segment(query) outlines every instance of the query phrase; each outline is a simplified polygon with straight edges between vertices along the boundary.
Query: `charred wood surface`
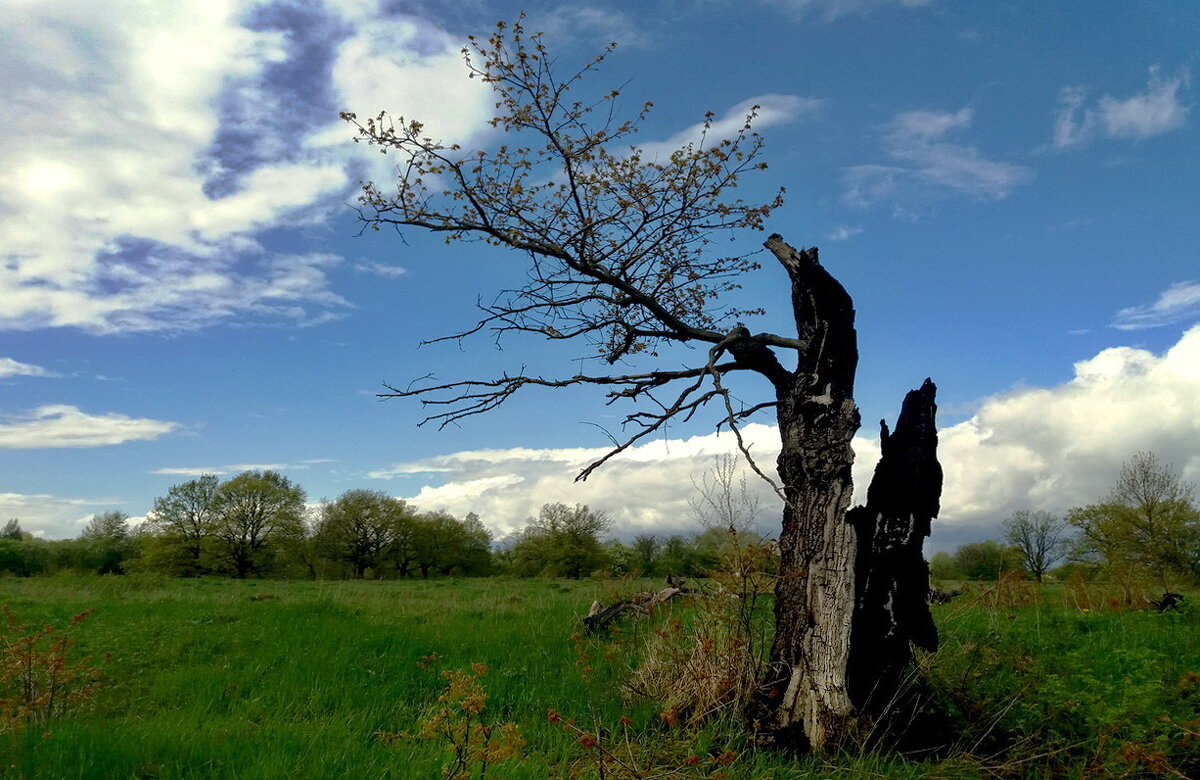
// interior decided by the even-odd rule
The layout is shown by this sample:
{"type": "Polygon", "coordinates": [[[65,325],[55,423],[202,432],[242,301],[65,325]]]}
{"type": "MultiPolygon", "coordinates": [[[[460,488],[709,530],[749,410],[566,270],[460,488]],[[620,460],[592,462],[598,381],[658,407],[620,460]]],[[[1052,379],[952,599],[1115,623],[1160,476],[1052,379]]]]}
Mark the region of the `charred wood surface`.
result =
{"type": "Polygon", "coordinates": [[[938,636],[929,607],[929,571],[922,552],[923,542],[930,532],[932,519],[938,515],[943,476],[937,457],[935,384],[927,379],[920,389],[907,393],[893,433],[881,420],[881,457],[869,487],[866,506],[853,508],[846,519],[856,530],[857,544],[855,565],[856,593],[849,666],[847,676],[851,701],[859,711],[874,718],[900,705],[902,684],[912,659],[911,644],[932,652],[938,646],[938,636]]]}

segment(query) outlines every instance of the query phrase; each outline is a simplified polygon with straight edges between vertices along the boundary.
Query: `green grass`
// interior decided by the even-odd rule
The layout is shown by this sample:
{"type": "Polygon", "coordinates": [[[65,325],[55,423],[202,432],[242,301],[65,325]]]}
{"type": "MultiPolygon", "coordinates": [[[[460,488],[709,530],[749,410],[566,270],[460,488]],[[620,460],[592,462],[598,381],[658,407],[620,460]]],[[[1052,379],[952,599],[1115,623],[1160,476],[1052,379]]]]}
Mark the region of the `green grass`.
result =
{"type": "Polygon", "coordinates": [[[507,778],[562,776],[585,753],[576,740],[545,719],[550,707],[585,724],[630,716],[641,741],[686,755],[733,749],[743,756],[732,768],[731,777],[975,776],[986,766],[1008,765],[1015,776],[1083,776],[1094,759],[1118,769],[1139,766],[1120,755],[1124,741],[1162,752],[1177,766],[1191,757],[1164,716],[1180,723],[1199,717],[1200,687],[1187,682],[1189,672],[1200,671],[1200,635],[1196,612],[1082,612],[1051,595],[1040,603],[1008,608],[973,606],[961,599],[935,611],[945,640],[932,671],[933,686],[951,707],[966,746],[927,762],[866,756],[826,764],[752,749],[728,723],[695,735],[664,729],[653,702],[624,703],[615,685],[626,661],[604,657],[612,642],[594,641],[586,648],[596,673],[584,683],[570,636],[602,586],[592,582],[488,579],[403,582],[295,582],[56,577],[0,580],[0,596],[26,624],[66,626],[73,614],[95,607],[87,620],[71,630],[77,656],[110,654],[104,686],[75,713],[13,739],[0,737],[1,775],[37,778],[227,777],[231,778],[438,777],[447,757],[443,745],[409,739],[389,748],[374,737],[377,731],[414,731],[442,689],[442,679],[417,667],[421,657],[437,652],[445,670],[485,662],[490,717],[519,724],[528,743],[526,760],[501,766],[492,776],[507,778]]]}

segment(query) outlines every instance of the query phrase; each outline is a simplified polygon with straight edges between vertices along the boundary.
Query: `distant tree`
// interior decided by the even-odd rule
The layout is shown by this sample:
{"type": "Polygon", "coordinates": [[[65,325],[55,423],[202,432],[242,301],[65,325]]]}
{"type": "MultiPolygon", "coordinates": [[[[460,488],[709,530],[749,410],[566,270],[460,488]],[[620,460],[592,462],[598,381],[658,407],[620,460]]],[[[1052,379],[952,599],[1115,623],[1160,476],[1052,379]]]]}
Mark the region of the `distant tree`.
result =
{"type": "Polygon", "coordinates": [[[347,563],[353,571],[356,578],[364,578],[368,569],[376,569],[387,556],[396,541],[403,519],[410,512],[404,502],[379,491],[357,489],[346,491],[334,501],[323,503],[315,534],[317,549],[326,557],[347,563]]]}
{"type": "Polygon", "coordinates": [[[216,517],[213,533],[218,554],[226,563],[235,577],[241,579],[269,569],[275,551],[272,547],[304,533],[305,492],[280,473],[268,470],[243,472],[220,484],[216,497],[216,517]]]}
{"type": "Polygon", "coordinates": [[[79,537],[86,540],[106,540],[125,541],[130,537],[129,516],[123,512],[115,510],[94,514],[79,537]]]}
{"type": "Polygon", "coordinates": [[[394,567],[397,575],[402,578],[410,576],[411,570],[418,557],[418,542],[421,536],[421,520],[414,512],[398,519],[394,542],[388,553],[388,559],[394,567]]]}
{"type": "Polygon", "coordinates": [[[163,565],[170,568],[172,573],[192,576],[203,573],[209,569],[204,560],[207,548],[212,544],[217,518],[216,512],[219,481],[215,475],[208,474],[170,488],[165,496],[155,500],[149,521],[161,544],[163,565]]]}
{"type": "Polygon", "coordinates": [[[602,543],[602,566],[610,575],[620,577],[644,574],[644,570],[638,565],[634,549],[617,538],[611,538],[602,543]]]}
{"type": "Polygon", "coordinates": [[[21,540],[24,536],[18,518],[11,518],[0,532],[0,539],[21,540]]]}
{"type": "Polygon", "coordinates": [[[1111,491],[1103,502],[1070,510],[1066,520],[1078,530],[1077,553],[1081,559],[1100,559],[1110,570],[1127,572],[1156,579],[1164,585],[1179,581],[1189,584],[1200,582],[1200,514],[1194,502],[1194,488],[1181,480],[1178,472],[1168,465],[1161,463],[1152,452],[1139,452],[1123,466],[1111,491]]]}
{"type": "MultiPolygon", "coordinates": [[[[29,577],[43,572],[50,568],[52,544],[45,540],[31,537],[18,540],[0,536],[0,574],[6,573],[21,577],[29,577]]],[[[64,543],[53,543],[59,546],[64,543]]]]}
{"type": "Polygon", "coordinates": [[[475,513],[468,513],[461,523],[462,529],[456,564],[463,575],[479,575],[491,573],[494,566],[491,550],[492,538],[491,533],[475,513]]]}
{"type": "Polygon", "coordinates": [[[958,580],[963,578],[962,572],[958,568],[955,558],[951,553],[944,551],[939,551],[932,556],[930,560],[930,572],[932,580],[958,580]]]}
{"type": "Polygon", "coordinates": [[[687,576],[696,576],[703,573],[703,567],[700,561],[700,556],[693,541],[681,535],[676,534],[667,538],[663,543],[658,565],[660,572],[666,575],[687,576]]]}
{"type": "Polygon", "coordinates": [[[699,480],[693,480],[694,495],[688,500],[694,519],[705,527],[731,530],[738,533],[751,531],[755,526],[760,509],[759,497],[750,491],[745,474],[741,473],[742,461],[731,453],[715,456],[712,466],[704,472],[699,480]]]}
{"type": "Polygon", "coordinates": [[[95,514],[80,535],[80,540],[85,548],[89,567],[101,574],[124,574],[124,561],[132,554],[133,546],[128,520],[129,516],[119,511],[109,511],[95,514]]]}
{"type": "Polygon", "coordinates": [[[954,555],[954,565],[964,579],[979,580],[996,580],[1002,572],[1021,571],[1021,553],[996,540],[985,541],[965,544],[958,547],[954,555]]]}
{"type": "Polygon", "coordinates": [[[491,545],[491,535],[477,515],[471,513],[462,521],[445,512],[433,512],[419,516],[416,520],[413,538],[414,560],[424,579],[433,571],[447,576],[453,573],[468,575],[488,573],[492,568],[491,545]]]}
{"type": "Polygon", "coordinates": [[[652,576],[656,574],[662,546],[658,537],[647,534],[642,534],[635,537],[632,546],[633,562],[636,567],[643,575],[652,576]]]}
{"type": "Polygon", "coordinates": [[[578,578],[602,566],[604,561],[601,539],[611,526],[611,522],[605,513],[592,510],[585,505],[567,506],[561,503],[544,504],[537,519],[531,519],[512,551],[517,569],[524,574],[545,574],[578,578]]]}
{"type": "Polygon", "coordinates": [[[1049,512],[1042,511],[1018,510],[1002,523],[1005,534],[1005,541],[1020,552],[1024,567],[1039,583],[1043,582],[1044,576],[1067,553],[1067,541],[1065,535],[1069,527],[1065,520],[1049,512]]]}
{"type": "Polygon", "coordinates": [[[440,571],[447,574],[453,569],[456,550],[460,543],[461,525],[453,516],[445,512],[432,512],[421,515],[416,519],[414,536],[415,562],[423,579],[429,577],[431,573],[440,571]]]}

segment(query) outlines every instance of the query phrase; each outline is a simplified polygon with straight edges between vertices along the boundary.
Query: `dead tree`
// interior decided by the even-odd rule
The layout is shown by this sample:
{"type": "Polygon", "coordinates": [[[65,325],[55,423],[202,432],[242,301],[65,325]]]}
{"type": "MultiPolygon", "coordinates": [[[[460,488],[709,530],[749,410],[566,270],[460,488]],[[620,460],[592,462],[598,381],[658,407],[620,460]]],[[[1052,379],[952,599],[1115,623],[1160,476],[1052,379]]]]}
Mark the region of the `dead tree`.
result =
{"type": "Polygon", "coordinates": [[[920,389],[906,394],[894,432],[890,433],[885,421],[881,421],[881,457],[868,490],[867,505],[852,509],[847,518],[857,531],[855,612],[852,626],[848,676],[850,700],[857,710],[877,718],[889,715],[889,707],[904,710],[902,686],[910,665],[912,645],[931,652],[938,648],[938,636],[929,607],[929,569],[922,552],[924,539],[930,534],[932,519],[938,515],[943,474],[935,453],[937,445],[935,387],[928,378],[920,389]]]}
{"type": "Polygon", "coordinates": [[[795,250],[774,234],[765,243],[790,280],[796,335],[753,332],[740,321],[761,310],[737,310],[720,302],[743,275],[759,269],[755,255],[714,256],[711,244],[734,229],[759,230],[783,197],[755,204],[728,196],[743,174],[761,169],[762,139],[751,130],[755,109],[732,137],[712,138],[710,113],[698,138],[665,158],[644,156],[629,139],[651,104],[627,122],[616,120],[617,90],[593,100],[574,100],[570,93],[613,47],[566,78],[558,77],[539,35],[527,35],[519,21],[464,49],[468,70],[495,90],[497,113],[492,122],[512,143],[469,153],[426,137],[422,123],[383,115],[361,122],[351,113],[342,116],[359,130],[357,139],[399,157],[399,180],[394,193],[370,182],[363,186],[360,214],[370,228],[405,226],[444,234],[450,242],[476,240],[525,255],[528,281],[480,305],[484,316],[472,327],[433,341],[458,340],[486,331],[498,340],[516,334],[580,341],[608,366],[650,362],[649,369],[549,377],[528,373],[391,387],[385,397],[418,397],[430,412],[424,421],[445,426],[496,409],[520,390],[585,385],[605,388],[609,403],[634,403],[612,450],[584,468],[577,478],[585,479],[606,461],[673,422],[687,421],[713,406],[717,424],[729,429],[754,472],[771,483],[784,503],[772,668],[779,677],[779,693],[770,714],[770,726],[817,750],[826,750],[862,726],[847,680],[855,612],[856,569],[874,564],[858,559],[855,525],[846,521],[851,495],[852,438],[860,423],[852,393],[858,353],[851,297],[819,263],[816,249],[795,250]],[[738,430],[746,418],[774,410],[781,439],[777,482],[754,461],[738,430]],[[740,403],[728,390],[726,379],[736,374],[758,376],[767,392],[761,402],[740,403]]]}

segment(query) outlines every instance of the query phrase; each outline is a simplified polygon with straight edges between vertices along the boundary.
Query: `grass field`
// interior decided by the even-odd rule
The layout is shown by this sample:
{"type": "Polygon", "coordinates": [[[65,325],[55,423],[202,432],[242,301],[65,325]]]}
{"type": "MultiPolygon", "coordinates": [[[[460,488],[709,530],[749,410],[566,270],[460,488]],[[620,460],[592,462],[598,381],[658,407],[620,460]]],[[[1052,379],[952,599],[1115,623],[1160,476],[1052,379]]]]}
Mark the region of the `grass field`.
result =
{"type": "Polygon", "coordinates": [[[1200,755],[1186,725],[1200,717],[1200,628],[1193,608],[1167,614],[1083,606],[1060,590],[989,604],[970,595],[935,609],[945,646],[929,663],[932,689],[950,712],[946,738],[955,748],[925,760],[860,756],[825,762],[757,750],[727,722],[696,733],[664,725],[654,702],[624,702],[616,683],[627,664],[625,640],[591,640],[584,648],[594,672],[584,681],[572,635],[591,601],[613,586],[587,581],[479,579],[390,582],[308,582],[101,578],[0,579],[0,598],[25,624],[67,626],[72,615],[93,607],[88,619],[70,629],[74,656],[110,654],[102,687],[72,712],[0,739],[4,777],[156,777],[438,778],[450,755],[445,741],[408,739],[387,745],[378,732],[416,732],[435,706],[446,682],[417,663],[434,652],[441,670],[487,664],[485,717],[518,724],[526,743],[524,758],[495,766],[488,776],[519,778],[588,775],[588,749],[546,716],[551,708],[585,726],[599,722],[615,729],[624,715],[646,755],[661,753],[664,768],[693,755],[707,758],[732,749],[739,758],[725,769],[729,777],[967,777],[987,773],[1020,776],[1183,776],[1200,769],[1200,755]]]}

